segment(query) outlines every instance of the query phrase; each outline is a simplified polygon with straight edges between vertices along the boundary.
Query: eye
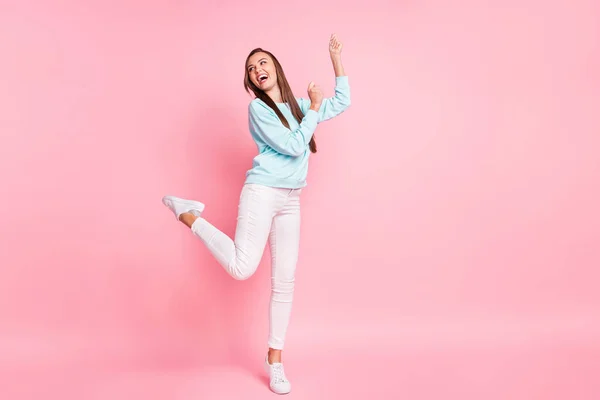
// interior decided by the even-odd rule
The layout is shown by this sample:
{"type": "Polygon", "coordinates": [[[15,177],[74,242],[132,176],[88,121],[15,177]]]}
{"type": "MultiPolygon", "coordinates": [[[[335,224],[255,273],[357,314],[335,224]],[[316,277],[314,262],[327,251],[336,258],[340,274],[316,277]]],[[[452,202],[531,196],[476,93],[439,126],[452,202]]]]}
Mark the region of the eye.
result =
{"type": "Polygon", "coordinates": [[[254,67],[251,67],[247,69],[249,70],[247,71],[251,72],[252,71],[254,67]]]}
{"type": "Polygon", "coordinates": [[[261,63],[261,65],[266,63],[266,60],[262,60],[261,63]]]}

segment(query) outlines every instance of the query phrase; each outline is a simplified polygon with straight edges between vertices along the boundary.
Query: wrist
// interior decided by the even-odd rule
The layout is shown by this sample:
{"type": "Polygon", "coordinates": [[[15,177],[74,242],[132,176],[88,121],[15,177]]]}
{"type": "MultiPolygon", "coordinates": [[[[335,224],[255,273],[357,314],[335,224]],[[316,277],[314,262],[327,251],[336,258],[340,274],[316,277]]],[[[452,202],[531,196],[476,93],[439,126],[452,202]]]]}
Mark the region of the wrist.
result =
{"type": "Polygon", "coordinates": [[[346,74],[345,73],[343,65],[341,60],[341,56],[340,54],[336,55],[331,55],[332,64],[336,77],[342,76],[346,74]]]}
{"type": "Polygon", "coordinates": [[[322,103],[311,103],[310,110],[312,110],[318,112],[320,108],[321,104],[322,103]]]}

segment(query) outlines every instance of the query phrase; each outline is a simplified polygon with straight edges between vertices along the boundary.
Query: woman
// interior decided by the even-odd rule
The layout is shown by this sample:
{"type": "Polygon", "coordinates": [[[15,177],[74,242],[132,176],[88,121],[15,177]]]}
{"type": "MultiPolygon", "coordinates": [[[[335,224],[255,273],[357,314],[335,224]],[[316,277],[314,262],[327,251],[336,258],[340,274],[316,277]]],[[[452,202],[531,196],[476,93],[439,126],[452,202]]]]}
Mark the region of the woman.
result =
{"type": "Polygon", "coordinates": [[[260,49],[253,50],[247,58],[244,83],[247,91],[252,91],[256,97],[249,105],[249,129],[260,153],[253,159],[253,167],[247,172],[240,198],[235,236],[234,241],[200,216],[205,207],[201,202],[165,195],[163,202],[206,246],[228,273],[235,279],[243,280],[248,278],[255,272],[262,257],[268,239],[270,243],[272,256],[272,285],[269,317],[270,323],[268,344],[269,348],[265,363],[270,376],[270,387],[274,392],[282,394],[290,392],[291,386],[284,373],[281,356],[291,311],[300,233],[300,192],[305,187],[309,156],[317,151],[314,133],[318,123],[336,117],[350,106],[350,91],[341,60],[342,45],[334,33],[329,41],[329,51],[336,77],[335,97],[324,99],[321,89],[311,82],[308,88],[308,99],[295,99],[280,64],[270,52],[260,49]]]}

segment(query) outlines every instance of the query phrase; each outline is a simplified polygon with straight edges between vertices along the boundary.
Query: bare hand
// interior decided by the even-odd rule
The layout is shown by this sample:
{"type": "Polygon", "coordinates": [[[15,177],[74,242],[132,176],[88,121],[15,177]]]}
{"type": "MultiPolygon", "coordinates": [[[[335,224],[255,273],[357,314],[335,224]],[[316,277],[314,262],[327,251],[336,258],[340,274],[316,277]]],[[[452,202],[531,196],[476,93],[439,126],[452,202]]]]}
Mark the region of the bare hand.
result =
{"type": "Polygon", "coordinates": [[[307,92],[309,97],[311,101],[311,106],[310,108],[316,111],[318,111],[321,105],[324,96],[322,91],[320,87],[314,84],[312,81],[309,85],[307,92]]]}
{"type": "Polygon", "coordinates": [[[330,55],[332,58],[336,57],[340,57],[343,45],[339,40],[337,36],[338,35],[334,33],[333,35],[332,33],[329,43],[329,49],[330,55]]]}

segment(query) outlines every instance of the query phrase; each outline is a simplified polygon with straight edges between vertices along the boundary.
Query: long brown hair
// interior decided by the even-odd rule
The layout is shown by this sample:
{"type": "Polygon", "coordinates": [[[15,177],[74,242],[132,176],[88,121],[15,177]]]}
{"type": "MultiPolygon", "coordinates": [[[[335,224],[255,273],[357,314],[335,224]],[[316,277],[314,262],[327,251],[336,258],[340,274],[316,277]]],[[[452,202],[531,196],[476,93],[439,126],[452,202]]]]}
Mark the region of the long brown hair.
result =
{"type": "MultiPolygon", "coordinates": [[[[292,114],[298,123],[305,117],[295,97],[285,76],[282,66],[273,54],[260,48],[256,48],[250,52],[246,60],[244,84],[245,88],[248,93],[253,92],[255,96],[267,104],[276,114],[286,128],[291,129],[287,120],[275,103],[264,91],[260,89],[251,81],[247,66],[248,61],[250,57],[257,53],[262,52],[270,56],[275,66],[277,75],[277,82],[279,86],[283,102],[288,104],[292,114]]],[[[309,148],[312,153],[318,152],[314,134],[309,143],[309,148]]]]}

